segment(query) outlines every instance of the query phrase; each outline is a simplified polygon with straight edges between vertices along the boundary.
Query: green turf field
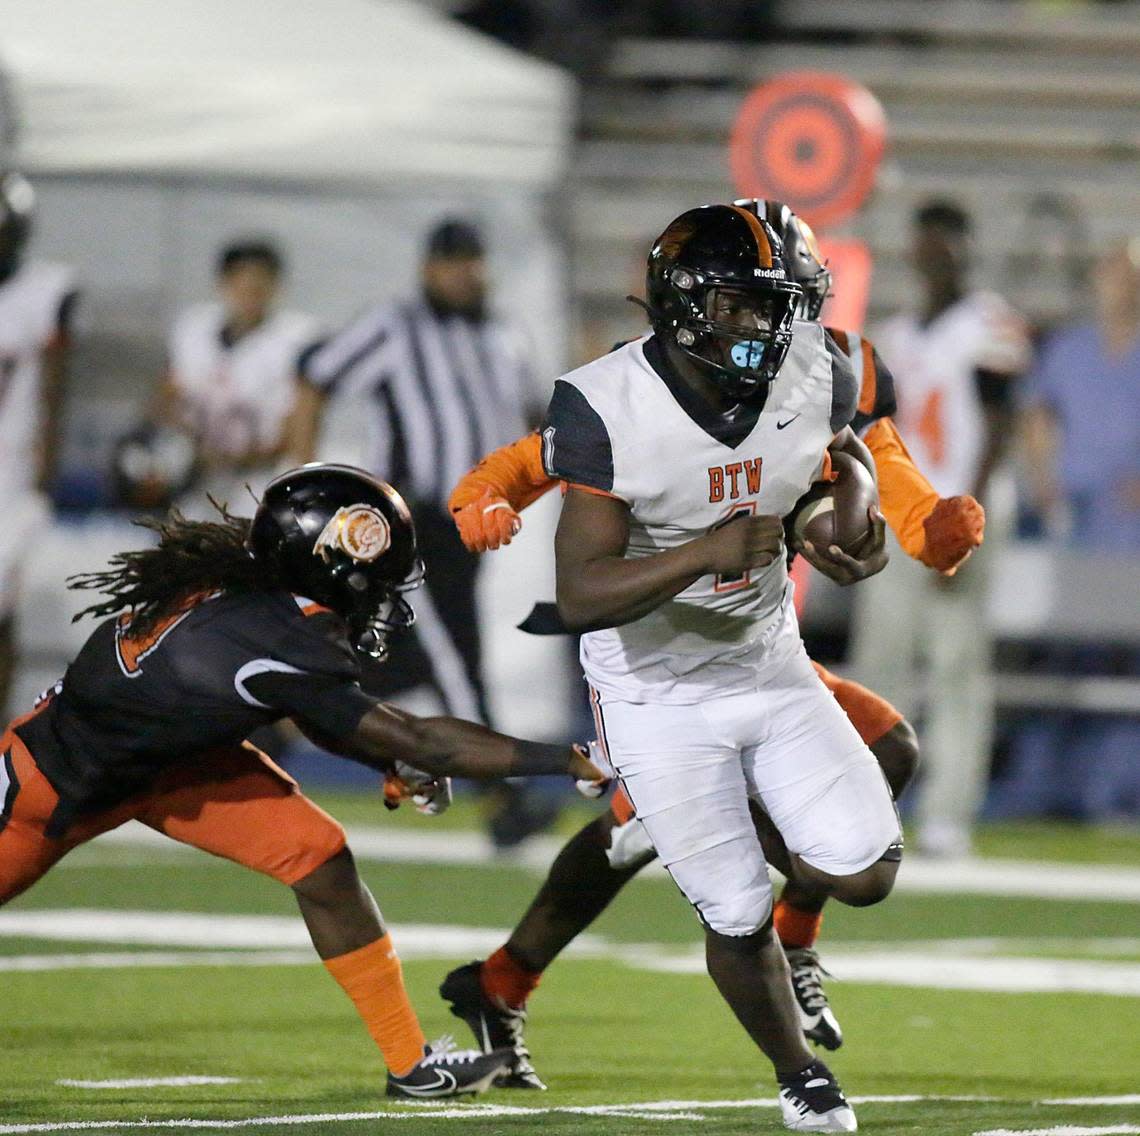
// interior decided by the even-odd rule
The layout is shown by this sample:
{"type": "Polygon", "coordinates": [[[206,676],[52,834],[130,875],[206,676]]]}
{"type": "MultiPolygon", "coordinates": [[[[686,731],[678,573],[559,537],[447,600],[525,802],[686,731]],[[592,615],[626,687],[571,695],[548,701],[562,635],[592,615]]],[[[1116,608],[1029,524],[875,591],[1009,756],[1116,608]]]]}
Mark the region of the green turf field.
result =
{"type": "MultiPolygon", "coordinates": [[[[273,1133],[521,1133],[544,1129],[593,1136],[633,1133],[749,1133],[782,1131],[770,1073],[702,974],[696,922],[666,878],[643,876],[592,929],[585,949],[554,966],[532,999],[531,1048],[549,1093],[491,1091],[474,1104],[388,1106],[382,1095],[382,1065],[347,1001],[309,953],[289,894],[276,885],[196,853],[99,842],[80,851],[0,915],[0,1133],[145,1130],[273,1133]],[[208,1083],[89,1087],[61,1082],[117,1082],[191,1077],[208,1083]]],[[[849,1040],[829,1061],[857,1105],[861,1130],[886,1134],[1140,1133],[1140,904],[1134,899],[901,891],[871,910],[830,909],[820,950],[836,970],[875,977],[831,982],[828,990],[849,1040]]],[[[536,870],[508,863],[386,863],[366,858],[361,867],[389,919],[428,1036],[465,1028],[447,1014],[434,989],[450,967],[492,947],[534,891],[536,870]]],[[[988,830],[980,844],[993,857],[1034,860],[1043,879],[1075,863],[1092,873],[1126,869],[1140,876],[1140,835],[1037,825],[988,830]]],[[[360,798],[329,802],[337,815],[395,833],[463,833],[472,811],[460,808],[438,821],[385,813],[360,798]]]]}

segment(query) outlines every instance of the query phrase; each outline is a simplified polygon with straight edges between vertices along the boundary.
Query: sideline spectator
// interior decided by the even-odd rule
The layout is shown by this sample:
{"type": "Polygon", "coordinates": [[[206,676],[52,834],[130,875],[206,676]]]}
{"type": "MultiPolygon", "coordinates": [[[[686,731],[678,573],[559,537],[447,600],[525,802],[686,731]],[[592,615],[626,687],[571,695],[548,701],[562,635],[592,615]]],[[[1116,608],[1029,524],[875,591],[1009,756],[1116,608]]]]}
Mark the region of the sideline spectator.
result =
{"type": "MultiPolygon", "coordinates": [[[[371,307],[307,358],[293,444],[294,456],[301,461],[313,460],[323,408],[334,391],[367,408],[369,441],[363,464],[377,475],[402,487],[412,511],[426,573],[426,587],[417,594],[415,632],[392,640],[390,663],[369,677],[369,692],[386,697],[425,687],[436,692],[447,713],[491,724],[484,686],[477,590],[480,560],[464,548],[446,506],[450,489],[484,454],[518,436],[525,429],[525,402],[532,387],[519,336],[489,313],[485,246],[481,232],[469,221],[453,218],[442,221],[427,236],[418,297],[371,307]]],[[[508,787],[501,792],[492,820],[492,838],[500,845],[512,844],[550,820],[552,808],[514,799],[524,789],[508,787]]]]}
{"type": "MultiPolygon", "coordinates": [[[[1046,341],[1027,389],[1023,423],[1027,494],[1044,530],[1092,557],[1107,555],[1133,558],[1140,572],[1140,238],[1115,244],[1098,259],[1093,277],[1096,319],[1058,331],[1046,341]]],[[[1140,812],[1140,720],[1121,716],[1064,713],[1032,716],[1012,741],[1007,777],[995,786],[990,801],[991,815],[1059,814],[1085,819],[1140,812]]],[[[1051,648],[1041,664],[1052,672],[1140,676],[1140,650],[1076,645],[1051,648]]]]}
{"type": "Polygon", "coordinates": [[[1094,320],[1058,331],[1045,342],[1025,400],[1024,430],[1030,503],[1053,533],[1069,529],[1071,541],[1088,550],[1140,554],[1140,238],[1114,245],[1097,262],[1093,281],[1097,312],[1094,320]]]}
{"type": "Polygon", "coordinates": [[[0,709],[7,703],[15,656],[14,618],[22,565],[32,532],[47,522],[49,505],[44,493],[53,483],[61,433],[61,414],[70,348],[70,329],[78,296],[74,272],[69,266],[24,258],[32,224],[35,196],[29,183],[17,172],[0,176],[0,435],[5,440],[0,450],[0,499],[4,504],[5,523],[0,532],[0,709]]]}
{"type": "MultiPolygon", "coordinates": [[[[860,680],[895,703],[906,716],[915,718],[919,692],[915,682],[916,663],[924,661],[927,673],[918,822],[918,848],[927,855],[954,857],[970,852],[972,826],[987,780],[994,715],[991,669],[991,640],[986,621],[988,570],[1001,526],[991,514],[983,547],[951,578],[932,576],[896,549],[886,570],[857,589],[853,666],[860,680]]],[[[971,256],[971,222],[965,211],[952,202],[936,200],[920,205],[913,218],[912,263],[921,284],[918,310],[893,316],[874,336],[879,352],[894,375],[899,407],[897,419],[917,462],[942,497],[969,493],[988,507],[992,475],[1002,459],[1012,430],[1014,381],[1028,364],[1029,344],[1024,323],[999,296],[967,288],[971,256]]]]}
{"type": "Polygon", "coordinates": [[[216,275],[218,299],[188,307],[175,320],[168,339],[169,369],[151,414],[156,422],[183,430],[195,441],[200,480],[178,503],[189,512],[213,517],[206,494],[240,512],[250,513],[255,503],[245,485],[256,494],[279,469],[289,435],[288,420],[295,406],[301,357],[317,343],[319,327],[309,315],[276,308],[284,269],[281,253],[270,242],[246,239],[227,244],[219,254],[216,275]]]}

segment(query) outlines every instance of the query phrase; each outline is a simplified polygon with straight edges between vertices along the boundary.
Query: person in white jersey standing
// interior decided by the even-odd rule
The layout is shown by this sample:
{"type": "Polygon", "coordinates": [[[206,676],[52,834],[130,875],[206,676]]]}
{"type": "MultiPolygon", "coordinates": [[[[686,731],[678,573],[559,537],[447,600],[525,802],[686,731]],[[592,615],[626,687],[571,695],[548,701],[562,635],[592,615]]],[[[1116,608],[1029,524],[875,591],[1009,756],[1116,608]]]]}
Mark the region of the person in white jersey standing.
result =
{"type": "Polygon", "coordinates": [[[991,483],[1012,435],[1015,380],[1029,364],[1030,346],[1025,323],[999,295],[969,289],[971,222],[966,212],[951,202],[936,200],[920,205],[913,218],[912,262],[921,284],[917,309],[896,315],[876,330],[875,343],[895,378],[899,425],[915,459],[941,497],[970,494],[990,510],[986,545],[951,577],[931,575],[903,556],[895,556],[885,572],[856,596],[853,665],[860,677],[914,719],[919,699],[915,677],[922,662],[926,664],[924,725],[921,731],[924,759],[918,804],[918,847],[931,856],[956,857],[970,852],[972,824],[983,795],[988,774],[994,708],[991,675],[991,640],[986,611],[988,571],[1002,527],[992,508],[991,483]]]}
{"type": "Polygon", "coordinates": [[[33,188],[21,174],[9,173],[0,177],[0,428],[5,444],[0,449],[0,499],[4,501],[5,521],[0,538],[0,710],[7,701],[15,655],[14,616],[24,555],[34,531],[47,523],[49,504],[44,492],[54,479],[61,432],[62,407],[70,346],[70,329],[78,296],[75,272],[68,266],[25,257],[35,205],[33,188]]]}
{"type": "MultiPolygon", "coordinates": [[[[849,429],[859,393],[851,366],[818,325],[792,323],[801,288],[787,279],[779,239],[768,223],[741,207],[713,205],[687,211],[669,225],[649,254],[645,291],[653,332],[557,380],[543,432],[546,472],[568,484],[556,539],[557,607],[566,627],[583,632],[581,658],[593,699],[600,740],[658,853],[705,927],[708,972],[743,1026],[776,1068],[785,1125],[800,1131],[854,1131],[857,1121],[834,1077],[805,1045],[785,957],[773,932],[768,862],[854,906],[876,903],[890,893],[901,853],[897,814],[877,762],[812,668],[799,635],[787,573],[782,520],[829,462],[829,450],[844,450],[872,469],[867,451],[849,429]]],[[[875,540],[864,565],[833,549],[812,559],[834,575],[859,575],[881,567],[882,518],[874,514],[875,540]]]]}
{"type": "Polygon", "coordinates": [[[251,512],[257,503],[245,487],[255,494],[280,470],[291,428],[290,417],[296,407],[301,360],[318,345],[319,327],[308,314],[276,307],[285,265],[276,246],[264,240],[238,240],[221,249],[216,268],[217,299],[190,306],[177,315],[168,338],[168,373],[158,395],[154,418],[188,433],[196,445],[200,474],[197,484],[177,503],[188,512],[212,516],[207,494],[238,512],[251,512]]]}

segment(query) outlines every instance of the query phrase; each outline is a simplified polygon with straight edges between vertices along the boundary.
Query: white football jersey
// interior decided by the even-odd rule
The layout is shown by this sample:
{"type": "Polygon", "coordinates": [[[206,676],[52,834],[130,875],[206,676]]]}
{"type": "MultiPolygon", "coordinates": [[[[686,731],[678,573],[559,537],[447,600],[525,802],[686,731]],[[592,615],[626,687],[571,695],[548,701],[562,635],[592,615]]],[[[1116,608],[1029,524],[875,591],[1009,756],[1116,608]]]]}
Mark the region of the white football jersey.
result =
{"type": "MultiPolygon", "coordinates": [[[[634,341],[558,380],[543,434],[545,463],[550,476],[616,497],[630,506],[629,558],[649,556],[697,538],[738,513],[786,516],[820,473],[827,445],[854,414],[858,391],[849,362],[817,324],[797,323],[792,348],[761,410],[741,407],[732,419],[716,413],[668,369],[660,343],[652,336],[634,341]]],[[[757,661],[769,636],[778,628],[790,593],[784,556],[770,565],[735,578],[707,575],[644,617],[625,626],[588,633],[582,637],[581,658],[589,681],[606,696],[631,701],[690,702],[755,686],[757,661]]]]}
{"type": "Polygon", "coordinates": [[[0,489],[8,493],[26,489],[35,483],[38,465],[37,445],[42,425],[43,396],[42,387],[42,352],[58,332],[60,315],[64,300],[76,291],[76,279],[72,268],[59,264],[32,261],[25,264],[0,285],[0,432],[5,440],[0,452],[0,489]]]}
{"type": "Polygon", "coordinates": [[[279,441],[283,425],[295,401],[298,360],[302,352],[318,338],[318,325],[311,317],[294,311],[275,311],[261,324],[228,347],[221,338],[227,315],[221,303],[204,303],[187,309],[176,319],[169,338],[170,376],[186,406],[186,426],[208,446],[237,458],[255,446],[268,449],[279,441]]]}
{"type": "Polygon", "coordinates": [[[893,374],[898,407],[895,417],[916,463],[942,497],[965,494],[973,491],[985,441],[984,413],[977,389],[976,372],[980,369],[1011,375],[1019,374],[1029,364],[1030,344],[1025,323],[1001,297],[991,293],[971,292],[924,326],[914,314],[904,312],[883,323],[876,336],[876,345],[893,374]]]}

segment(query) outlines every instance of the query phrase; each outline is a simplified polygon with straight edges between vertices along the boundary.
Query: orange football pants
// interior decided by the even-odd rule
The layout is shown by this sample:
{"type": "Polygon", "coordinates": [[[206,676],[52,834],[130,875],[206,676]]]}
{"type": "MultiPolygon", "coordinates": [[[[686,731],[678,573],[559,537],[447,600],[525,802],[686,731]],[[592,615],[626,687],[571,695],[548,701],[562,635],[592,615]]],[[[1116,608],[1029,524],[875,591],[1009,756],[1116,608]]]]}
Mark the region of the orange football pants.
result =
{"type": "Polygon", "coordinates": [[[49,838],[44,831],[60,799],[14,729],[32,715],[11,722],[0,741],[0,788],[0,906],[31,886],[71,849],[133,819],[182,843],[236,862],[291,886],[345,848],[345,834],[341,825],[302,794],[296,782],[259,750],[247,742],[208,751],[163,773],[150,790],[103,812],[81,816],[61,838],[49,838]]]}
{"type": "MultiPolygon", "coordinates": [[[[838,677],[813,660],[813,665],[822,682],[832,693],[865,743],[870,747],[903,719],[903,715],[887,700],[858,683],[838,677]]],[[[618,785],[611,798],[611,810],[618,825],[626,824],[636,813],[622,787],[618,785]]]]}

